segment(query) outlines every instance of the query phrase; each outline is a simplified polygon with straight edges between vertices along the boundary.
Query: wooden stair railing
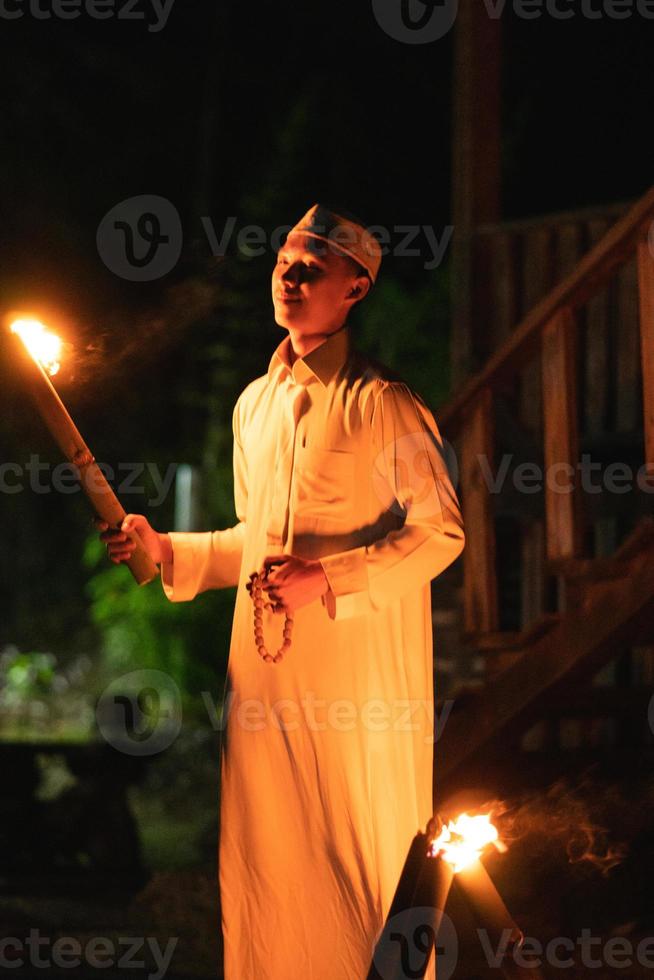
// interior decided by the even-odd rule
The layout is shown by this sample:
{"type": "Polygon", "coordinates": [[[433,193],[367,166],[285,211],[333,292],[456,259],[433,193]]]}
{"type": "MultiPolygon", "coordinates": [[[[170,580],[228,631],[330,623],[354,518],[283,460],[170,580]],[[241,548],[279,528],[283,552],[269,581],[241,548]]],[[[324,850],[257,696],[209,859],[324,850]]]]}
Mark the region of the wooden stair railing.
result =
{"type": "Polygon", "coordinates": [[[653,187],[598,242],[569,275],[534,307],[487,363],[438,414],[439,424],[448,437],[461,439],[460,490],[467,542],[463,555],[464,597],[463,636],[481,651],[498,651],[500,666],[474,700],[473,720],[468,711],[453,712],[436,747],[438,779],[445,779],[488,742],[526,722],[548,694],[568,678],[585,677],[611,659],[619,645],[634,639],[646,623],[654,627],[654,551],[650,524],[639,527],[622,553],[600,561],[582,558],[582,503],[577,466],[579,442],[576,372],[578,312],[636,255],[638,272],[640,346],[643,392],[645,463],[650,482],[654,479],[654,194],[653,187]],[[499,617],[493,510],[488,478],[492,476],[495,434],[493,430],[494,398],[508,388],[528,362],[539,357],[543,399],[542,428],[545,475],[545,568],[572,583],[570,594],[577,596],[561,613],[547,615],[523,631],[503,634],[498,628],[499,617]],[[562,478],[572,482],[572,492],[560,492],[556,484],[562,478]]]}
{"type": "Polygon", "coordinates": [[[646,547],[631,559],[629,579],[602,580],[589,582],[583,605],[561,616],[560,622],[527,647],[513,665],[489,681],[482,692],[474,698],[472,710],[452,711],[436,744],[438,782],[448,780],[459,767],[499,735],[506,736],[524,728],[524,724],[538,720],[538,708],[557,685],[567,682],[577,682],[600,668],[615,655],[616,648],[637,638],[644,627],[654,625],[654,548],[646,547]]]}
{"type": "MultiPolygon", "coordinates": [[[[560,284],[532,309],[485,365],[437,414],[442,431],[451,439],[457,434],[461,441],[461,491],[463,515],[468,533],[463,558],[464,582],[464,633],[470,637],[497,630],[499,620],[497,583],[495,567],[495,533],[488,482],[494,454],[493,407],[495,394],[504,391],[530,359],[540,355],[543,390],[543,454],[546,474],[576,479],[578,442],[575,371],[577,314],[581,307],[602,289],[629,259],[637,254],[646,466],[654,480],[654,234],[651,230],[654,219],[654,186],[614,225],[560,284]]],[[[546,559],[551,569],[560,561],[581,556],[581,496],[578,487],[571,493],[557,492],[551,477],[545,483],[546,559]]]]}

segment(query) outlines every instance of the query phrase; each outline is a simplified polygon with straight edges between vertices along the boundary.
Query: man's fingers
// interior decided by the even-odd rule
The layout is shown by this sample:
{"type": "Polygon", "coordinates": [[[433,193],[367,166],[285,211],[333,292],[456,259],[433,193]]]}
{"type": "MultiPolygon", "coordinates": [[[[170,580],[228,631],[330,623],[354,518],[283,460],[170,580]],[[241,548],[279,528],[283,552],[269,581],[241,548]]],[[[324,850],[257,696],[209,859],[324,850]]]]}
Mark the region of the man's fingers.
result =
{"type": "Polygon", "coordinates": [[[110,543],[114,542],[119,543],[128,540],[128,536],[123,532],[113,529],[108,529],[101,534],[100,538],[103,542],[110,543]]]}
{"type": "Polygon", "coordinates": [[[148,529],[149,523],[143,515],[129,513],[124,519],[121,526],[121,530],[129,532],[137,532],[148,529]]]}
{"type": "MultiPolygon", "coordinates": [[[[96,516],[93,523],[99,532],[100,539],[106,546],[109,559],[115,564],[119,564],[130,560],[133,556],[136,549],[136,545],[133,539],[127,531],[110,526],[108,522],[96,516]]],[[[122,522],[124,528],[126,522],[122,522]]]]}
{"type": "Polygon", "coordinates": [[[280,554],[266,557],[264,560],[263,567],[267,573],[273,565],[282,565],[288,561],[290,556],[283,554],[280,554]]]}
{"type": "Polygon", "coordinates": [[[122,552],[118,553],[112,553],[109,558],[115,563],[120,563],[125,561],[129,561],[133,555],[133,552],[122,552]]]}

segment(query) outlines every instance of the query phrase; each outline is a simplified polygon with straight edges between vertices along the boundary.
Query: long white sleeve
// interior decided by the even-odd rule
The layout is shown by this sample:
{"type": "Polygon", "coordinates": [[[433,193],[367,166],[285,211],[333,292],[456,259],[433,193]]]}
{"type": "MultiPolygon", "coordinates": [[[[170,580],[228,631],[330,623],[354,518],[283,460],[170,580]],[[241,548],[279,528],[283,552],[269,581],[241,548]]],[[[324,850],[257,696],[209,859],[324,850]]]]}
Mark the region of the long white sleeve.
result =
{"type": "Polygon", "coordinates": [[[377,401],[372,424],[376,461],[372,478],[377,495],[385,500],[390,510],[404,520],[402,527],[367,545],[324,557],[321,561],[330,587],[324,602],[331,618],[342,619],[377,610],[414,589],[419,588],[441,573],[463,550],[465,540],[460,506],[444,460],[442,439],[434,418],[422,401],[403,384],[391,383],[383,391],[377,401]]]}

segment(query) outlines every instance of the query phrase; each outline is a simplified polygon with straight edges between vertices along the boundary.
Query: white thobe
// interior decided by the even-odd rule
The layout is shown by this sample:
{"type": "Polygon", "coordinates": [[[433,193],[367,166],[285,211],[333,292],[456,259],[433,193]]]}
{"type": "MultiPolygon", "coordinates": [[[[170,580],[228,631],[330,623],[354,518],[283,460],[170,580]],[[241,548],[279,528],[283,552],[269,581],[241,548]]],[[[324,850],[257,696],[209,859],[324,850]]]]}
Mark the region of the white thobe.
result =
{"type": "MultiPolygon", "coordinates": [[[[207,533],[172,533],[173,563],[161,566],[164,590],[171,601],[189,600],[203,590],[238,585],[226,684],[222,743],[219,869],[226,980],[364,980],[412,839],[432,816],[433,666],[430,582],[461,553],[464,539],[460,509],[443,456],[443,443],[432,415],[411,389],[352,351],[345,328],[290,366],[288,337],[275,351],[266,374],[250,384],[239,398],[233,414],[236,527],[207,533]],[[267,555],[281,552],[321,560],[330,588],[325,596],[295,611],[292,647],[278,664],[265,663],[258,655],[253,633],[253,606],[245,585],[267,555]]],[[[265,645],[274,653],[281,645],[283,617],[264,611],[265,645]]]]}

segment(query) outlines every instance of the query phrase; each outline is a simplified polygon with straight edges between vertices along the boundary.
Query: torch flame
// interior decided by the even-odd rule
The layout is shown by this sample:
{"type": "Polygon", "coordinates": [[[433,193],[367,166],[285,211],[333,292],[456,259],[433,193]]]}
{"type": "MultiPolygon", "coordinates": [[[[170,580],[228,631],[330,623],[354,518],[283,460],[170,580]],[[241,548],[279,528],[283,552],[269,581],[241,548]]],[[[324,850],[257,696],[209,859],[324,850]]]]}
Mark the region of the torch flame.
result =
{"type": "Polygon", "coordinates": [[[481,855],[483,849],[492,842],[498,850],[505,850],[505,846],[501,843],[497,829],[490,821],[490,813],[472,816],[464,812],[444,826],[438,836],[430,843],[429,856],[440,856],[452,865],[455,873],[464,869],[476,861],[481,855]]]}
{"type": "Polygon", "coordinates": [[[57,373],[60,367],[59,359],[61,354],[62,343],[59,337],[47,330],[43,323],[35,319],[18,319],[12,323],[10,329],[15,333],[19,335],[33,358],[41,363],[44,368],[51,376],[57,373]]]}

